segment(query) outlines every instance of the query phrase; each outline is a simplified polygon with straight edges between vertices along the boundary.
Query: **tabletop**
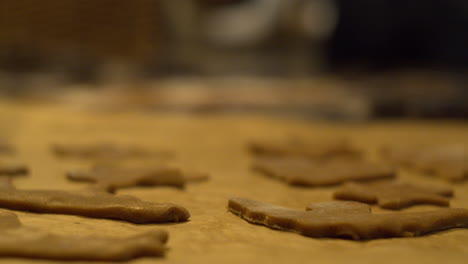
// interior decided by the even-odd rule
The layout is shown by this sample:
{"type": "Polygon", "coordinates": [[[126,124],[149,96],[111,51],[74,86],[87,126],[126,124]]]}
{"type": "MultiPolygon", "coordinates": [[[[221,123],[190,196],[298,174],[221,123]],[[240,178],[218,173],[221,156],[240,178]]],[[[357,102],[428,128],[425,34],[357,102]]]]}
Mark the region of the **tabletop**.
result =
{"type": "MultiPolygon", "coordinates": [[[[328,263],[372,263],[466,263],[468,259],[468,229],[455,229],[412,238],[377,239],[365,242],[339,239],[316,239],[289,232],[283,232],[248,223],[227,211],[228,198],[238,196],[303,210],[311,202],[330,201],[336,187],[318,188],[297,188],[258,174],[250,169],[252,158],[246,150],[247,143],[254,139],[282,139],[293,136],[314,140],[345,137],[366,152],[366,159],[378,160],[377,149],[384,144],[433,143],[445,143],[468,144],[468,123],[459,121],[381,121],[349,123],[315,122],[309,120],[278,118],[259,115],[239,114],[199,114],[144,112],[139,111],[117,112],[106,112],[79,110],[57,105],[40,105],[0,102],[0,137],[10,141],[18,148],[15,155],[0,158],[24,162],[31,168],[31,175],[15,180],[15,185],[20,188],[77,190],[85,186],[81,183],[70,182],[64,177],[67,170],[88,165],[84,162],[57,158],[49,151],[52,143],[77,143],[114,142],[174,151],[174,160],[168,161],[184,168],[208,172],[211,176],[209,181],[190,184],[183,190],[169,187],[135,188],[119,190],[118,194],[129,194],[146,201],[174,203],[185,207],[192,213],[189,222],[173,224],[137,225],[119,221],[86,218],[77,216],[16,212],[24,225],[64,235],[92,235],[126,236],[142,231],[154,229],[163,229],[169,232],[168,252],[164,258],[140,258],[130,263],[303,263],[307,262],[328,263]]],[[[468,183],[451,184],[455,191],[455,196],[451,203],[452,207],[468,208],[468,183]]],[[[404,180],[431,184],[450,185],[441,179],[429,177],[401,169],[398,176],[404,180]]],[[[50,263],[43,260],[0,258],[0,263],[50,263]]],[[[431,206],[416,206],[403,211],[420,211],[438,208],[431,206]]],[[[377,213],[385,211],[373,206],[372,210],[377,213]]]]}

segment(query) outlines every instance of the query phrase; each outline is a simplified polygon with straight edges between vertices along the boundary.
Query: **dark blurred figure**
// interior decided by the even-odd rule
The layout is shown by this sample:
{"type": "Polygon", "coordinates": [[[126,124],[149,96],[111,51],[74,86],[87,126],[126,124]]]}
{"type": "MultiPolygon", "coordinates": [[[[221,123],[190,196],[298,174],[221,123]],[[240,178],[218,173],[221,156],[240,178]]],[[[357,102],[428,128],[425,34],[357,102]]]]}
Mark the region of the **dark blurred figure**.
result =
{"type": "Polygon", "coordinates": [[[387,69],[397,67],[428,67],[442,69],[468,69],[468,1],[462,0],[336,0],[339,16],[338,24],[330,43],[328,52],[331,66],[335,69],[350,66],[362,66],[368,70],[377,69],[387,69]]]}

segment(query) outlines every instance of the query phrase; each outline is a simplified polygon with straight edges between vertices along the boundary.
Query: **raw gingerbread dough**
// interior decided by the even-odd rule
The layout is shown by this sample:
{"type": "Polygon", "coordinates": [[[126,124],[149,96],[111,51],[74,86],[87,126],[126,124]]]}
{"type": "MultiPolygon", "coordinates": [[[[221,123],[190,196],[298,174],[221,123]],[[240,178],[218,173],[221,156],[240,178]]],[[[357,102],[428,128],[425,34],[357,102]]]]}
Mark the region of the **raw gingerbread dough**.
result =
{"type": "Polygon", "coordinates": [[[284,141],[274,141],[268,142],[254,141],[249,144],[249,148],[250,152],[259,156],[284,156],[301,157],[315,159],[325,159],[335,157],[344,157],[342,156],[358,158],[361,156],[361,151],[350,145],[348,141],[343,139],[335,140],[322,140],[313,142],[296,139],[291,139],[284,141]]]}
{"type": "Polygon", "coordinates": [[[409,184],[390,182],[392,183],[373,183],[369,184],[353,183],[348,183],[340,187],[333,195],[335,199],[357,201],[372,204],[378,204],[379,207],[387,209],[400,209],[414,205],[422,204],[426,204],[442,206],[449,206],[450,203],[448,197],[453,196],[453,191],[448,188],[423,187],[409,184]]]}
{"type": "Polygon", "coordinates": [[[231,212],[252,223],[264,225],[270,228],[296,232],[305,236],[316,237],[345,238],[357,240],[363,240],[394,237],[412,237],[447,229],[464,227],[468,227],[468,209],[459,209],[447,208],[424,212],[372,214],[370,206],[362,203],[346,201],[338,201],[313,204],[307,207],[308,212],[286,208],[243,198],[233,198],[229,200],[228,207],[231,212]]]}
{"type": "Polygon", "coordinates": [[[350,181],[366,181],[395,178],[395,170],[390,166],[372,163],[354,159],[334,159],[323,161],[312,161],[307,159],[294,157],[262,157],[255,160],[253,164],[253,168],[269,176],[280,179],[291,185],[314,186],[338,185],[350,181]]]}
{"type": "Polygon", "coordinates": [[[184,208],[175,204],[146,202],[132,196],[124,195],[114,195],[103,192],[91,191],[81,191],[41,190],[18,190],[4,182],[0,186],[0,208],[41,213],[60,214],[66,214],[90,217],[95,218],[104,218],[115,219],[140,224],[154,223],[177,222],[187,221],[190,216],[189,212],[184,208]]]}
{"type": "Polygon", "coordinates": [[[0,175],[7,175],[11,176],[20,175],[25,175],[29,173],[29,170],[27,166],[22,164],[16,164],[4,162],[0,162],[0,175]]]}
{"type": "Polygon", "coordinates": [[[14,152],[14,150],[13,146],[5,141],[6,140],[0,139],[0,154],[10,154],[14,152]]]}
{"type": "Polygon", "coordinates": [[[158,256],[163,256],[166,250],[165,244],[168,239],[168,233],[161,230],[155,230],[128,237],[120,238],[95,235],[91,236],[75,236],[57,235],[44,231],[22,226],[16,214],[8,212],[0,212],[0,257],[15,257],[41,259],[56,260],[85,261],[123,261],[141,257],[158,256]]]}
{"type": "Polygon", "coordinates": [[[11,188],[12,184],[11,182],[11,178],[9,177],[5,177],[0,175],[0,192],[2,189],[11,188]]]}
{"type": "Polygon", "coordinates": [[[114,193],[117,189],[136,186],[154,186],[161,185],[172,186],[181,188],[184,187],[187,182],[194,181],[199,181],[206,180],[209,176],[206,174],[193,172],[188,173],[176,168],[163,165],[155,166],[143,168],[123,168],[103,166],[96,167],[87,172],[83,171],[75,171],[67,173],[67,179],[74,181],[94,182],[93,189],[103,190],[107,192],[114,193]]]}
{"type": "Polygon", "coordinates": [[[167,157],[172,155],[172,153],[165,151],[154,151],[139,147],[135,146],[128,146],[120,145],[112,143],[104,143],[100,144],[78,145],[56,144],[51,147],[53,151],[57,156],[64,157],[69,157],[87,159],[119,159],[130,158],[153,157],[167,157]]]}
{"type": "Polygon", "coordinates": [[[382,148],[381,152],[384,158],[394,163],[420,171],[424,173],[436,175],[454,182],[458,182],[468,179],[468,150],[465,146],[459,145],[445,145],[443,146],[390,146],[382,148]]]}

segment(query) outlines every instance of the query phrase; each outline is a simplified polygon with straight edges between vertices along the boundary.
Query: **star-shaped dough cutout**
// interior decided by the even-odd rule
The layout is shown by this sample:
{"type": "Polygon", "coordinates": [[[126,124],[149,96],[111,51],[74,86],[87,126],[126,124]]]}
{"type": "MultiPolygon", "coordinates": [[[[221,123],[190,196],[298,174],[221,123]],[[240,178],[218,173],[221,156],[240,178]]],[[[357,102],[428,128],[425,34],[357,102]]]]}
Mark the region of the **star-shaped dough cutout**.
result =
{"type": "Polygon", "coordinates": [[[371,204],[378,204],[379,207],[386,209],[391,209],[396,210],[416,205],[424,204],[442,206],[449,206],[450,202],[448,198],[453,196],[453,191],[448,188],[423,187],[410,184],[390,182],[384,183],[373,183],[369,184],[355,183],[348,183],[342,186],[333,193],[334,198],[340,200],[347,200],[361,202],[371,204]]]}
{"type": "Polygon", "coordinates": [[[168,203],[159,203],[143,201],[135,197],[127,195],[114,195],[94,190],[82,191],[40,190],[18,190],[12,185],[7,177],[0,177],[0,208],[14,210],[53,214],[64,214],[82,216],[93,218],[105,218],[125,221],[138,224],[177,222],[187,221],[191,215],[184,207],[168,203]]]}
{"type": "Polygon", "coordinates": [[[425,212],[391,213],[373,214],[369,205],[361,203],[348,201],[341,201],[318,203],[309,205],[306,211],[302,211],[269,204],[244,198],[231,198],[228,204],[228,209],[236,215],[252,223],[266,226],[273,229],[277,229],[299,233],[305,236],[321,238],[344,238],[358,240],[364,240],[394,237],[409,237],[418,236],[438,231],[454,228],[468,227],[468,209],[454,208],[446,208],[425,212]]]}
{"type": "Polygon", "coordinates": [[[390,146],[382,148],[381,152],[383,157],[396,164],[416,170],[426,174],[439,176],[453,182],[460,182],[468,179],[468,149],[462,145],[443,145],[439,146],[390,146]]]}
{"type": "Polygon", "coordinates": [[[254,141],[250,142],[249,147],[250,152],[258,156],[290,157],[299,157],[311,159],[325,159],[337,157],[348,157],[361,158],[361,151],[352,146],[348,141],[344,139],[308,141],[295,138],[291,139],[282,141],[254,141]]]}
{"type": "Polygon", "coordinates": [[[127,168],[103,166],[97,166],[89,171],[75,171],[67,173],[67,177],[69,180],[76,181],[93,182],[92,188],[108,192],[113,193],[118,189],[139,186],[172,186],[181,188],[184,187],[187,182],[203,181],[208,179],[208,175],[204,173],[192,172],[184,172],[177,168],[164,165],[157,165],[153,166],[136,168],[127,168]]]}
{"type": "Polygon", "coordinates": [[[160,230],[154,230],[128,237],[121,238],[96,235],[88,236],[58,235],[34,228],[23,226],[16,214],[9,212],[0,212],[0,257],[15,257],[39,259],[56,260],[87,261],[122,261],[129,260],[141,257],[148,257],[153,256],[158,257],[163,256],[166,250],[165,244],[168,240],[168,236],[167,232],[160,230]]]}
{"type": "Polygon", "coordinates": [[[100,143],[96,144],[84,144],[80,145],[76,144],[75,145],[69,144],[55,144],[51,147],[54,154],[60,157],[64,157],[100,160],[135,158],[157,157],[162,158],[172,157],[173,153],[166,151],[156,151],[136,146],[121,145],[113,143],[100,143]]]}
{"type": "Polygon", "coordinates": [[[11,154],[15,152],[14,147],[10,144],[4,140],[2,139],[0,139],[0,154],[11,154]]]}
{"type": "Polygon", "coordinates": [[[337,185],[351,181],[368,181],[395,178],[395,170],[390,166],[353,159],[334,159],[323,161],[312,161],[307,159],[290,157],[264,157],[255,159],[253,165],[253,169],[261,172],[268,176],[281,180],[291,185],[310,186],[324,186],[337,185]]]}
{"type": "Polygon", "coordinates": [[[27,175],[29,173],[29,169],[26,165],[22,164],[17,164],[9,162],[0,161],[0,175],[15,176],[23,175],[27,175]]]}

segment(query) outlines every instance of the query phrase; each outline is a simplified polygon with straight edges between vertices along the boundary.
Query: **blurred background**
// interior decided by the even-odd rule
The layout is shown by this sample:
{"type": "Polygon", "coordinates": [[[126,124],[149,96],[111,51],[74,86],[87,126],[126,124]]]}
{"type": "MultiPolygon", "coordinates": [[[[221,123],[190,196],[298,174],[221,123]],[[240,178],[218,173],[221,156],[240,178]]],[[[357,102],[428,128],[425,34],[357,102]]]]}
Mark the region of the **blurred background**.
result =
{"type": "Polygon", "coordinates": [[[256,113],[293,116],[316,119],[359,120],[390,118],[468,118],[468,1],[462,0],[168,0],[0,0],[0,99],[67,104],[74,107],[114,111],[129,110],[240,113],[256,113]]]}

